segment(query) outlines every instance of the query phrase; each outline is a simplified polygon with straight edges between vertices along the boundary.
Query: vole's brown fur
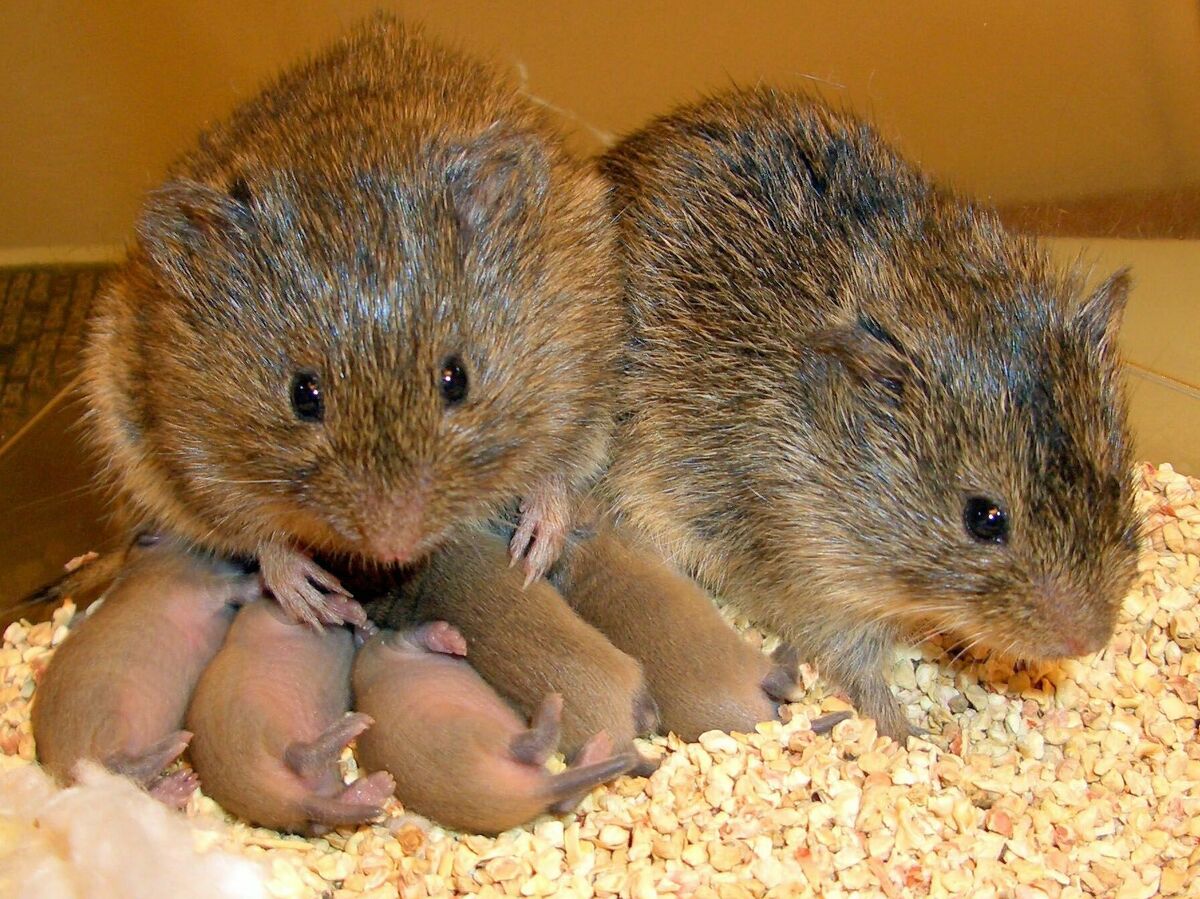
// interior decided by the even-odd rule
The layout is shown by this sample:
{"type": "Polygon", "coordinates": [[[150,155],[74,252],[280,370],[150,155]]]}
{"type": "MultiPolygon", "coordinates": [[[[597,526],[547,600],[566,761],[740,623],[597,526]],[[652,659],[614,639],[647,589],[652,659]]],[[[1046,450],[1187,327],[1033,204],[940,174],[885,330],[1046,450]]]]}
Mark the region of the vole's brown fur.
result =
{"type": "Polygon", "coordinates": [[[356,656],[353,679],[356,708],[370,715],[376,723],[358,739],[357,754],[360,765],[368,770],[386,770],[395,777],[397,794],[406,807],[450,827],[480,833],[496,833],[525,823],[548,810],[568,811],[587,790],[634,767],[640,760],[632,749],[613,755],[608,734],[596,734],[579,752],[573,766],[553,776],[544,764],[557,747],[563,701],[557,694],[544,698],[529,728],[460,656],[468,652],[460,634],[444,622],[433,622],[401,632],[384,631],[371,638],[356,656]]]}
{"type": "Polygon", "coordinates": [[[616,646],[639,661],[659,713],[661,730],[692,741],[708,730],[752,732],[756,724],[776,717],[778,702],[787,699],[795,685],[788,672],[746,642],[724,619],[708,595],[690,578],[673,568],[662,557],[627,530],[600,521],[595,531],[571,545],[554,571],[554,579],[569,605],[616,646]]]}
{"type": "Polygon", "coordinates": [[[894,738],[909,728],[881,673],[894,639],[939,630],[1024,657],[1057,657],[1091,652],[1106,643],[1135,568],[1137,524],[1131,500],[1130,443],[1119,385],[1116,335],[1128,285],[1122,273],[1087,294],[1078,275],[1055,272],[1033,241],[1006,233],[993,213],[935,187],[864,124],[799,94],[759,87],[709,99],[663,117],[615,147],[604,160],[619,218],[631,328],[623,390],[626,415],[618,434],[607,491],[623,514],[709,587],[794,644],[894,738]],[[1007,542],[981,542],[965,526],[970,497],[984,497],[1007,515],[1007,542]]]}
{"type": "Polygon", "coordinates": [[[566,154],[550,116],[493,69],[450,50],[381,15],[278,80],[202,137],[148,200],[127,262],[100,298],[86,368],[95,434],[116,482],[140,517],[218,551],[257,557],[267,586],[296,616],[337,621],[313,583],[337,591],[338,583],[308,558],[308,549],[379,562],[415,560],[443,542],[458,528],[520,498],[525,515],[513,545],[531,575],[546,569],[561,544],[573,495],[599,471],[609,436],[619,325],[612,236],[600,176],[566,154]]]}
{"type": "Polygon", "coordinates": [[[414,622],[445,620],[459,630],[470,648],[470,664],[488,684],[530,719],[550,692],[564,697],[560,749],[570,757],[600,730],[606,732],[619,752],[627,750],[635,736],[652,731],[657,718],[638,662],[612,645],[601,633],[577,616],[550,582],[542,578],[524,588],[522,574],[508,567],[505,539],[483,530],[462,537],[431,557],[394,595],[368,607],[374,621],[401,631],[414,622]]]}

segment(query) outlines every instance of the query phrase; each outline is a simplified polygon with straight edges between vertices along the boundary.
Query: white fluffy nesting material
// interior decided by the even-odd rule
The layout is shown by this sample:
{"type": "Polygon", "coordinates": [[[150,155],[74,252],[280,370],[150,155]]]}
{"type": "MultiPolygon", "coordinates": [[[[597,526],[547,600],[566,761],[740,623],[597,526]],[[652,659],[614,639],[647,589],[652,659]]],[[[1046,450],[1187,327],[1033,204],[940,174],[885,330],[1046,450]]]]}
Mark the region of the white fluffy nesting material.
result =
{"type": "Polygon", "coordinates": [[[164,899],[266,899],[266,870],[254,861],[223,851],[198,851],[195,843],[205,835],[194,831],[185,818],[165,808],[131,783],[92,764],[81,763],[79,784],[62,790],[37,766],[20,766],[0,773],[0,898],[5,899],[164,899]]]}

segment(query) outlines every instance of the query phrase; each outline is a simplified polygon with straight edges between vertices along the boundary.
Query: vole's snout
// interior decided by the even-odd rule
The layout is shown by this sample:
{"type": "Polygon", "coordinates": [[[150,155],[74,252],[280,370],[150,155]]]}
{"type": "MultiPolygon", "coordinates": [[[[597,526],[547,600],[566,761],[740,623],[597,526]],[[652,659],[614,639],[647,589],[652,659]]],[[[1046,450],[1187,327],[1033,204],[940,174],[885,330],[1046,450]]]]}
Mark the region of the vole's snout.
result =
{"type": "Polygon", "coordinates": [[[412,561],[418,554],[424,541],[425,527],[425,503],[417,499],[411,499],[407,502],[402,499],[373,514],[367,513],[362,528],[364,541],[371,556],[384,564],[401,564],[412,561]]]}
{"type": "Polygon", "coordinates": [[[1098,651],[1106,645],[1112,634],[1116,616],[1088,601],[1077,589],[1050,582],[1037,588],[1033,598],[1044,623],[1044,631],[1049,638],[1041,654],[1045,657],[1075,657],[1098,651]]]}
{"type": "Polygon", "coordinates": [[[398,490],[383,499],[364,502],[359,526],[367,554],[385,564],[404,564],[418,557],[424,548],[427,516],[427,489],[418,488],[411,490],[398,490]]]}

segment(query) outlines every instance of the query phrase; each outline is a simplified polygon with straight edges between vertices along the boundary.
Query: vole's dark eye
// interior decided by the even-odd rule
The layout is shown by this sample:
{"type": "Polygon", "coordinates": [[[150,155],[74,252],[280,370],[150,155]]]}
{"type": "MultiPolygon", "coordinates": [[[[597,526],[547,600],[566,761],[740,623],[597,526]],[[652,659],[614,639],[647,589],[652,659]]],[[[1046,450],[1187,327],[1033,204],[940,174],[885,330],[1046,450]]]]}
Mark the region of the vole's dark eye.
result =
{"type": "Polygon", "coordinates": [[[467,373],[461,359],[456,356],[451,356],[444,359],[438,378],[439,387],[446,405],[451,406],[461,403],[468,395],[469,383],[467,373]]]}
{"type": "Polygon", "coordinates": [[[323,420],[324,410],[322,391],[318,377],[314,372],[304,371],[296,374],[292,380],[291,389],[291,400],[293,409],[298,419],[311,422],[319,422],[323,420]]]}
{"type": "Polygon", "coordinates": [[[963,519],[965,527],[972,537],[981,542],[1006,543],[1008,532],[1008,517],[997,501],[979,496],[969,498],[965,503],[963,519]]]}

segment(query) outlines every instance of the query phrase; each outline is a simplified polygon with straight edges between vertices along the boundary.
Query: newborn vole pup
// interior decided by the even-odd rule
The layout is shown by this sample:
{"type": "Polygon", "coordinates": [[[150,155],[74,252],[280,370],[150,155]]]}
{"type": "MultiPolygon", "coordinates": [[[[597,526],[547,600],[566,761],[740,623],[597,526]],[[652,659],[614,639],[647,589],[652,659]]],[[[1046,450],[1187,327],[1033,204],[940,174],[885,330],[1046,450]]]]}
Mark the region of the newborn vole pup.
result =
{"type": "Polygon", "coordinates": [[[225,643],[200,680],[186,717],[194,736],[188,752],[205,793],[229,811],[257,825],[317,836],[338,825],[366,823],[382,814],[384,802],[395,786],[387,772],[378,772],[346,786],[341,780],[338,762],[342,749],[372,724],[369,716],[350,712],[353,638],[347,628],[333,627],[316,630],[292,622],[274,602],[258,601],[243,607],[232,625],[225,643]]]}
{"type": "Polygon", "coordinates": [[[623,391],[625,413],[606,490],[622,514],[710,588],[785,637],[895,739],[910,729],[882,674],[894,640],[942,631],[1019,656],[1049,658],[1089,653],[1105,645],[1135,570],[1137,523],[1132,503],[1130,443],[1118,380],[1117,332],[1129,285],[1122,272],[1088,293],[1077,274],[1056,272],[1033,240],[1006,233],[992,212],[938,189],[862,123],[797,93],[758,87],[708,99],[659,119],[612,149],[604,161],[622,237],[630,328],[623,391]]]}
{"type": "Polygon", "coordinates": [[[660,555],[626,532],[602,523],[594,533],[583,537],[565,553],[554,578],[566,600],[583,619],[603,633],[614,646],[640,661],[651,695],[658,709],[660,729],[690,741],[709,730],[753,732],[756,724],[777,717],[777,703],[788,698],[795,684],[788,671],[748,644],[723,618],[709,596],[691,579],[669,566],[660,555]]]}
{"type": "Polygon", "coordinates": [[[457,830],[493,834],[520,825],[549,810],[569,811],[582,793],[629,770],[641,761],[633,750],[614,755],[607,734],[596,734],[583,746],[570,769],[553,776],[543,765],[558,745],[562,698],[556,693],[544,699],[529,729],[462,657],[468,649],[460,633],[444,622],[433,622],[403,632],[383,631],[371,638],[357,654],[353,676],[356,709],[370,715],[377,723],[359,738],[356,754],[364,769],[390,771],[397,781],[397,794],[406,807],[457,830]]]}
{"type": "Polygon", "coordinates": [[[470,664],[488,684],[529,718],[534,717],[548,693],[560,693],[564,702],[560,748],[570,759],[598,732],[605,731],[619,751],[631,748],[633,737],[653,731],[657,717],[638,662],[612,645],[601,633],[578,617],[550,582],[542,578],[523,589],[523,576],[508,567],[505,538],[483,530],[466,535],[430,558],[403,588],[399,599],[390,598],[371,608],[373,619],[400,631],[416,622],[439,620],[448,622],[460,631],[470,647],[470,664]]]}
{"type": "Polygon", "coordinates": [[[567,155],[550,115],[497,72],[381,15],[283,76],[202,137],[147,200],[127,262],[99,299],[85,372],[97,442],[135,514],[205,547],[258,559],[266,588],[296,617],[316,624],[362,615],[356,607],[330,604],[341,585],[310,558],[310,551],[382,564],[418,560],[461,528],[519,499],[524,513],[512,545],[531,577],[545,570],[562,544],[574,495],[599,473],[610,431],[620,322],[612,233],[600,176],[567,155]]]}
{"type": "Polygon", "coordinates": [[[32,711],[32,726],[40,763],[63,785],[71,780],[76,763],[83,758],[95,760],[116,773],[128,775],[169,804],[181,805],[196,786],[189,772],[160,779],[161,772],[182,753],[192,735],[182,729],[189,700],[204,668],[218,651],[232,621],[235,604],[251,601],[261,593],[258,578],[234,564],[188,551],[176,541],[144,534],[129,548],[115,582],[100,605],[76,627],[56,651],[37,688],[32,711]]]}

